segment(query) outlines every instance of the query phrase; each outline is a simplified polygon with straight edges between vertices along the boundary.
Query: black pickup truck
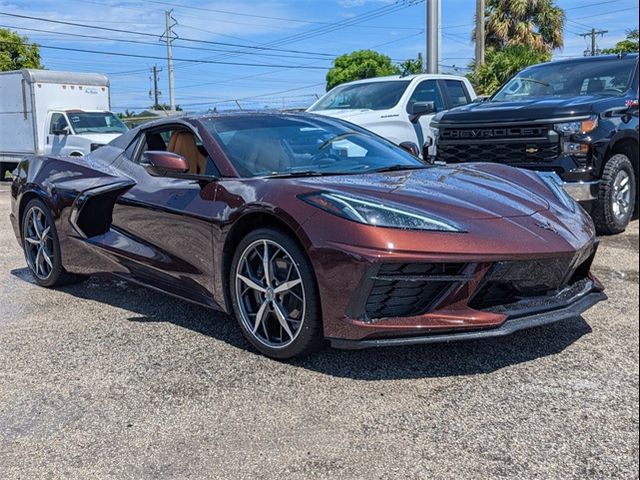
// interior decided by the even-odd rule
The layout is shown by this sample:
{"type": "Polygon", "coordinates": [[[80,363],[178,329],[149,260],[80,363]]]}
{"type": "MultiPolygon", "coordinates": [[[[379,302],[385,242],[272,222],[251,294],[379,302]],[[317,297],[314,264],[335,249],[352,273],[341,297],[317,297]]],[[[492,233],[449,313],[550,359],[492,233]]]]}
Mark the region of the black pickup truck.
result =
{"type": "Polygon", "coordinates": [[[623,231],[633,216],[637,217],[639,120],[638,115],[638,54],[598,56],[556,61],[532,66],[522,70],[506,83],[491,97],[438,114],[432,121],[436,155],[433,161],[451,163],[478,161],[496,162],[529,169],[556,172],[562,180],[565,190],[590,212],[600,233],[617,233],[623,231]]]}

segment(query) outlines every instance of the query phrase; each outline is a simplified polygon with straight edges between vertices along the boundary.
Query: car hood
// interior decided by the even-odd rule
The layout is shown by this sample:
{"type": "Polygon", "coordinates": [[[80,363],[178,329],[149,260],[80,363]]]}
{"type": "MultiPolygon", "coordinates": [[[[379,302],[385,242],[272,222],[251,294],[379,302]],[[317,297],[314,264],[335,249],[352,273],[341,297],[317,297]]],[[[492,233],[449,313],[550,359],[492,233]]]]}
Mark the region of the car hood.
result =
{"type": "MultiPolygon", "coordinates": [[[[437,123],[487,123],[510,122],[551,119],[590,115],[595,101],[615,102],[616,99],[590,96],[580,96],[578,97],[568,97],[560,98],[556,97],[538,98],[529,100],[506,102],[487,101],[478,103],[473,103],[450,110],[435,118],[437,123]]],[[[624,104],[624,99],[617,98],[618,103],[624,104]]]]}
{"type": "MultiPolygon", "coordinates": [[[[315,177],[296,180],[299,184],[318,190],[339,192],[345,194],[380,200],[388,204],[403,205],[442,217],[457,220],[489,219],[511,217],[527,216],[550,209],[550,202],[557,202],[549,189],[538,179],[535,173],[495,164],[468,164],[454,167],[434,167],[417,170],[409,170],[390,173],[376,173],[357,175],[315,177]]],[[[563,208],[559,201],[556,207],[563,208]]]]}
{"type": "Polygon", "coordinates": [[[380,118],[381,114],[388,111],[380,111],[368,109],[331,109],[325,110],[313,111],[314,114],[336,118],[352,122],[360,125],[370,119],[372,120],[380,118]]]}

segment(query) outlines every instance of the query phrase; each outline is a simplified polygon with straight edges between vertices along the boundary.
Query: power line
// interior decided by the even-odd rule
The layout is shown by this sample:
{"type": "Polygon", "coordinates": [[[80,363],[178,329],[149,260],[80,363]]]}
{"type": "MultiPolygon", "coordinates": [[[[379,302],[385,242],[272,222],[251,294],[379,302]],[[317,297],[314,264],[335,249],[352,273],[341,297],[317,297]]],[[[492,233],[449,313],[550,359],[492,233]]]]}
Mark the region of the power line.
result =
{"type": "MultiPolygon", "coordinates": [[[[103,36],[74,33],[51,30],[31,28],[8,25],[0,25],[0,27],[43,33],[78,38],[86,38],[109,41],[134,44],[147,45],[162,47],[161,43],[139,40],[115,38],[103,36]]],[[[174,45],[174,48],[202,51],[222,52],[226,53],[235,51],[205,47],[200,47],[185,45],[174,45]]],[[[252,55],[282,58],[312,59],[315,57],[309,56],[275,54],[263,52],[256,52],[252,55]]]]}
{"type": "MultiPolygon", "coordinates": [[[[395,4],[377,8],[352,18],[335,22],[330,25],[309,30],[301,33],[283,37],[277,40],[259,45],[264,48],[271,48],[301,41],[328,33],[376,18],[387,15],[424,2],[424,0],[396,0],[395,4]]],[[[211,59],[222,59],[249,53],[249,51],[238,53],[240,54],[209,57],[211,59]]],[[[184,65],[176,68],[188,68],[190,65],[184,65]]]]}
{"type": "MultiPolygon", "coordinates": [[[[233,62],[217,61],[201,59],[190,59],[180,58],[175,61],[188,62],[202,64],[216,64],[242,66],[257,67],[280,68],[286,67],[287,68],[307,69],[320,70],[326,70],[326,67],[318,67],[299,65],[292,66],[290,65],[266,64],[255,63],[233,62]]],[[[165,57],[127,53],[123,53],[83,49],[64,47],[60,47],[50,46],[33,43],[19,43],[30,46],[36,46],[40,48],[67,51],[115,56],[137,58],[141,58],[157,60],[165,60],[165,57]]],[[[18,42],[13,42],[0,40],[0,44],[18,44],[18,42]]]]}
{"type": "MultiPolygon", "coordinates": [[[[297,18],[272,16],[245,13],[219,9],[193,6],[187,6],[181,5],[177,7],[174,3],[157,0],[142,0],[142,2],[170,6],[176,8],[200,11],[219,13],[236,16],[257,18],[306,24],[327,25],[331,25],[335,22],[330,22],[306,20],[302,20],[297,18]]],[[[366,26],[366,28],[385,29],[393,28],[398,29],[416,30],[416,27],[400,27],[378,26],[366,26]]]]}
{"type": "MultiPolygon", "coordinates": [[[[47,18],[23,15],[4,12],[0,12],[0,15],[46,22],[51,23],[94,29],[113,32],[157,38],[157,35],[141,32],[133,32],[121,29],[117,29],[108,27],[101,27],[97,26],[51,19],[47,18]]],[[[321,56],[332,57],[332,54],[287,49],[283,49],[265,46],[254,46],[242,45],[233,43],[203,40],[181,37],[180,41],[226,46],[245,49],[266,50],[278,51],[292,53],[307,54],[321,56]]]]}

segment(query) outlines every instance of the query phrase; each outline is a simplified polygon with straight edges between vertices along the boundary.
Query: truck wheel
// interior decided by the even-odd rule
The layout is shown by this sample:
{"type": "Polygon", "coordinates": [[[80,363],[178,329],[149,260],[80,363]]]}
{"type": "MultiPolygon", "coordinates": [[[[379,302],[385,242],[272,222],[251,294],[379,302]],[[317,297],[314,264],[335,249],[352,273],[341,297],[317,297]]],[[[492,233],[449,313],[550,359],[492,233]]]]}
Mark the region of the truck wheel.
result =
{"type": "Polygon", "coordinates": [[[635,172],[629,158],[623,154],[616,154],[611,156],[605,165],[597,198],[592,215],[599,234],[616,234],[625,230],[635,210],[636,196],[636,181],[635,172]]]}

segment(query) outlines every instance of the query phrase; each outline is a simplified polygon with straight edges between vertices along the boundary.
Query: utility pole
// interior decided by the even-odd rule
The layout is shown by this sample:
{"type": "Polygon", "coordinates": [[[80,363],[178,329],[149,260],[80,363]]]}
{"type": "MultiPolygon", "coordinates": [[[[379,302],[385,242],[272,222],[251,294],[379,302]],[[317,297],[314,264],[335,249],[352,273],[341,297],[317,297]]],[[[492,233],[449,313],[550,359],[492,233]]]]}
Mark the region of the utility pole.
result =
{"type": "Polygon", "coordinates": [[[158,74],[163,70],[157,68],[157,65],[154,65],[151,70],[152,70],[153,93],[152,91],[154,101],[153,108],[158,110],[160,92],[158,89],[158,83],[159,79],[158,74]]]}
{"type": "Polygon", "coordinates": [[[176,24],[171,16],[172,10],[165,11],[165,37],[167,48],[167,60],[168,74],[169,96],[170,109],[175,112],[176,106],[175,102],[174,81],[173,54],[172,47],[173,38],[175,38],[172,29],[176,24]]]}
{"type": "Polygon", "coordinates": [[[476,12],[475,35],[475,65],[478,66],[483,65],[485,61],[485,0],[476,0],[476,12]]]}
{"type": "MultiPolygon", "coordinates": [[[[609,32],[606,30],[597,30],[593,27],[590,32],[580,34],[580,36],[585,37],[591,37],[591,47],[590,56],[594,56],[597,54],[596,37],[598,35],[602,36],[609,32]]],[[[589,51],[588,49],[584,51],[585,56],[589,56],[589,51]]]]}
{"type": "Polygon", "coordinates": [[[440,0],[428,0],[425,2],[426,8],[426,55],[427,73],[439,73],[440,43],[440,0]]]}

